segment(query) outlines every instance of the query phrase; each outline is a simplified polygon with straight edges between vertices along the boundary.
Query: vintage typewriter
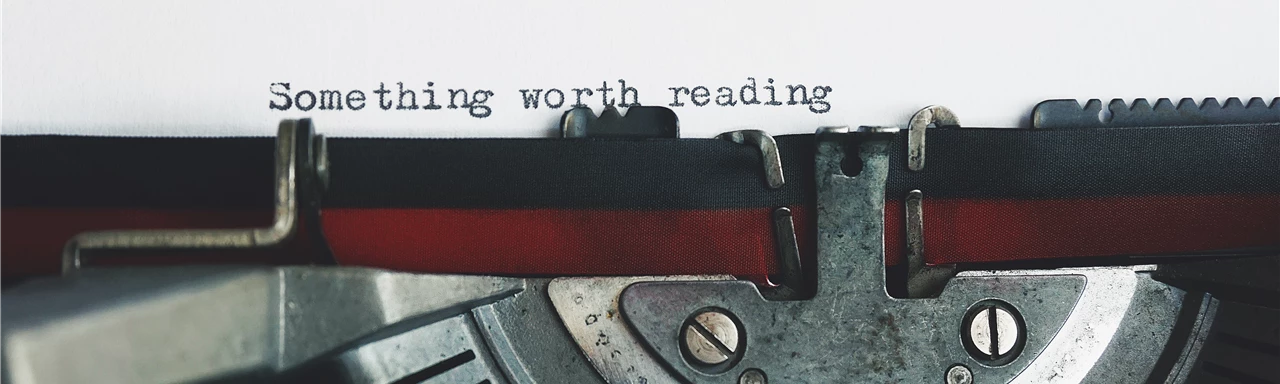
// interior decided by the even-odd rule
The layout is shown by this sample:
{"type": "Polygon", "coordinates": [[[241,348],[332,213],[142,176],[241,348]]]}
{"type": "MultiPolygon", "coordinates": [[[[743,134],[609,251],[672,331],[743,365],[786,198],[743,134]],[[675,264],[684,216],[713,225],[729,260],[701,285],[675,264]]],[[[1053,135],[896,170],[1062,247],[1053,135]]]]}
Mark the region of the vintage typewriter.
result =
{"type": "Polygon", "coordinates": [[[10,383],[329,382],[356,383],[1054,383],[1280,383],[1280,99],[1145,101],[1049,100],[1036,105],[1028,128],[963,127],[953,111],[930,105],[900,127],[822,127],[815,134],[772,136],[756,130],[728,132],[715,138],[680,138],[677,116],[667,108],[571,109],[562,118],[559,139],[409,139],[323,138],[308,119],[283,121],[275,138],[141,138],[61,136],[3,136],[3,382],[10,383]]]}

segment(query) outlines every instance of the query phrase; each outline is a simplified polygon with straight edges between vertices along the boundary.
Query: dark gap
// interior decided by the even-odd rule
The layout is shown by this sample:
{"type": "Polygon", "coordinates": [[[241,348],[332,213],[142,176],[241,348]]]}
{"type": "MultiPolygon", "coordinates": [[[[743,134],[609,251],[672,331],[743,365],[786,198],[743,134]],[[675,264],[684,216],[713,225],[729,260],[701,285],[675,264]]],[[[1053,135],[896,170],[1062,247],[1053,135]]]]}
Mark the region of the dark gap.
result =
{"type": "Polygon", "coordinates": [[[1205,372],[1211,374],[1246,384],[1274,384],[1273,382],[1260,378],[1220,365],[1207,361],[1202,363],[1202,367],[1205,372]]]}
{"type": "Polygon", "coordinates": [[[416,384],[460,366],[475,359],[476,355],[471,349],[464,352],[399,379],[391,384],[416,384]]]}
{"type": "Polygon", "coordinates": [[[999,340],[997,320],[997,314],[994,306],[986,310],[988,314],[989,339],[990,345],[989,344],[990,354],[993,357],[1000,356],[999,349],[999,340]]]}
{"type": "Polygon", "coordinates": [[[1177,279],[1166,279],[1156,278],[1160,282],[1188,291],[1199,291],[1208,292],[1220,300],[1230,302],[1235,302],[1268,308],[1280,308],[1280,300],[1277,299],[1276,292],[1248,287],[1235,286],[1222,283],[1215,283],[1177,279]]]}
{"type": "Polygon", "coordinates": [[[1225,343],[1239,348],[1273,356],[1280,356],[1280,346],[1271,344],[1263,341],[1255,340],[1250,339],[1226,333],[1219,332],[1215,336],[1215,338],[1225,343]]]}
{"type": "Polygon", "coordinates": [[[844,156],[840,164],[841,172],[846,176],[851,177],[855,177],[859,175],[863,168],[863,163],[860,154],[860,142],[847,141],[843,144],[844,156]]]}
{"type": "Polygon", "coordinates": [[[896,265],[886,265],[885,272],[885,277],[886,291],[891,297],[898,298],[907,298],[907,264],[904,262],[896,265]]]}
{"type": "Polygon", "coordinates": [[[1181,353],[1194,334],[1197,320],[1200,316],[1201,309],[1205,295],[1197,292],[1188,292],[1184,297],[1177,317],[1163,352],[1158,359],[1147,380],[1148,384],[1164,383],[1172,372],[1175,365],[1181,357],[1181,353]]]}

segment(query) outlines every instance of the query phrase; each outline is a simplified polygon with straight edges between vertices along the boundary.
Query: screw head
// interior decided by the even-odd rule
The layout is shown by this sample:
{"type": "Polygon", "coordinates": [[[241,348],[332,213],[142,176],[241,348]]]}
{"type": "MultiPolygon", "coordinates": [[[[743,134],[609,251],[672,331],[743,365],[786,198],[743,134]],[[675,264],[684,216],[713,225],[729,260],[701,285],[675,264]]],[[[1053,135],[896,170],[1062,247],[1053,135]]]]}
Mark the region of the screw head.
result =
{"type": "Polygon", "coordinates": [[[682,341],[686,357],[698,365],[709,366],[721,364],[733,360],[741,350],[739,326],[733,318],[719,310],[708,310],[693,314],[685,323],[682,333],[682,341]]]}
{"type": "Polygon", "coordinates": [[[1006,302],[995,300],[987,300],[975,304],[966,315],[962,328],[962,339],[968,352],[975,359],[990,365],[1002,365],[1011,362],[1020,351],[1025,342],[1025,326],[1019,314],[1006,302]]]}
{"type": "Polygon", "coordinates": [[[973,384],[973,376],[971,371],[966,367],[962,365],[956,365],[947,370],[945,378],[947,384],[973,384]]]}
{"type": "Polygon", "coordinates": [[[767,384],[767,378],[761,370],[753,368],[745,370],[740,376],[738,384],[767,384]]]}

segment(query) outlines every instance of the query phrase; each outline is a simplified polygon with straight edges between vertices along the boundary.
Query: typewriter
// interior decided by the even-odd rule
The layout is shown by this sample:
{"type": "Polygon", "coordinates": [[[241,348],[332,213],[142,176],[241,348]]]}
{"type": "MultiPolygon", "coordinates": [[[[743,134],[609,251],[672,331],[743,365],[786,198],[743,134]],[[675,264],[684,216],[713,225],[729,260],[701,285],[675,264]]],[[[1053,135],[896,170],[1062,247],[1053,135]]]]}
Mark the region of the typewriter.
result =
{"type": "Polygon", "coordinates": [[[218,138],[7,136],[2,137],[3,382],[12,384],[226,382],[347,383],[1203,383],[1280,383],[1280,99],[1148,101],[1050,100],[1036,105],[1027,128],[964,127],[957,113],[939,105],[924,108],[899,126],[815,127],[815,134],[773,136],[759,130],[729,131],[715,138],[681,138],[677,115],[664,107],[569,109],[560,121],[560,137],[539,139],[406,139],[324,138],[309,119],[280,122],[277,137],[218,138]]]}

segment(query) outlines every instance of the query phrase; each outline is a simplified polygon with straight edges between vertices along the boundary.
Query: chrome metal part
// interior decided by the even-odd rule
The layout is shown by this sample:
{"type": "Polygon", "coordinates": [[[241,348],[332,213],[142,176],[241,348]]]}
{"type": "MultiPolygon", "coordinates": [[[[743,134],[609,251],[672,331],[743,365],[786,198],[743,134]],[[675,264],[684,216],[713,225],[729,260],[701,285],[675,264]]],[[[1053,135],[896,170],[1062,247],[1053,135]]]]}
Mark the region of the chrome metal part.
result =
{"type": "MultiPolygon", "coordinates": [[[[506,383],[504,377],[490,358],[482,338],[468,314],[460,314],[455,316],[396,335],[360,346],[340,354],[336,359],[343,369],[337,370],[344,374],[345,382],[387,384],[399,381],[453,383],[506,383]],[[430,372],[433,367],[440,372],[430,372]]],[[[333,381],[333,377],[317,378],[321,381],[333,381]]]]}
{"type": "Polygon", "coordinates": [[[315,164],[315,170],[317,178],[322,188],[327,188],[330,182],[329,165],[327,138],[322,135],[316,135],[314,142],[314,151],[316,159],[315,164]]]}
{"type": "Polygon", "coordinates": [[[767,376],[761,371],[757,369],[746,369],[739,378],[738,384],[768,384],[767,376]]]}
{"type": "Polygon", "coordinates": [[[596,115],[588,108],[575,108],[566,111],[561,120],[561,138],[582,138],[587,137],[588,126],[597,119],[596,115]]]}
{"type": "Polygon", "coordinates": [[[634,283],[648,281],[685,281],[734,280],[731,275],[711,276],[574,277],[556,278],[547,286],[547,292],[561,320],[586,357],[605,380],[612,384],[633,383],[672,383],[678,380],[667,372],[659,358],[647,350],[628,325],[619,306],[619,297],[624,289],[634,283]]]}
{"type": "Polygon", "coordinates": [[[974,321],[969,329],[977,347],[992,356],[1010,353],[1019,337],[1020,328],[1010,312],[998,307],[983,309],[975,318],[980,319],[992,319],[988,322],[982,321],[974,321]]]}
{"type": "Polygon", "coordinates": [[[760,130],[741,130],[721,133],[717,138],[740,144],[756,146],[761,154],[765,180],[769,187],[774,189],[781,188],[785,183],[780,154],[775,140],[765,132],[760,130]]]}
{"type": "Polygon", "coordinates": [[[1239,98],[1231,97],[1222,105],[1214,98],[1206,98],[1198,105],[1192,98],[1183,98],[1176,105],[1168,98],[1159,98],[1153,107],[1146,99],[1140,98],[1127,105],[1123,99],[1112,99],[1106,108],[1110,118],[1104,114],[1102,100],[1090,99],[1083,106],[1075,99],[1048,100],[1037,104],[1032,113],[1033,129],[1070,129],[1201,125],[1220,124],[1252,124],[1280,122],[1280,98],[1273,98],[1269,106],[1265,99],[1254,97],[1244,103],[1239,98]]]}
{"type": "MultiPolygon", "coordinates": [[[[506,298],[520,291],[525,283],[519,279],[475,276],[421,275],[364,268],[314,267],[174,267],[166,268],[98,268],[85,270],[73,276],[31,282],[6,291],[3,302],[3,355],[7,384],[79,382],[112,383],[159,383],[241,379],[281,373],[331,353],[378,340],[506,298]]],[[[382,375],[391,375],[386,368],[365,367],[382,375]]]]}
{"type": "Polygon", "coordinates": [[[860,126],[857,128],[857,132],[864,133],[891,133],[900,131],[900,128],[895,126],[860,126]]]}
{"type": "Polygon", "coordinates": [[[589,107],[575,107],[564,113],[561,119],[561,137],[569,138],[678,138],[679,125],[677,116],[673,111],[665,107],[636,105],[628,108],[625,117],[613,106],[607,106],[598,117],[589,107]]]}
{"type": "Polygon", "coordinates": [[[905,199],[905,226],[907,251],[906,290],[908,298],[915,298],[936,297],[951,277],[955,275],[955,265],[926,265],[923,221],[923,193],[918,190],[912,190],[905,199]]]}
{"type": "MultiPolygon", "coordinates": [[[[507,372],[509,381],[517,383],[604,383],[603,372],[592,368],[592,362],[587,359],[586,349],[575,344],[575,338],[580,335],[569,333],[571,323],[562,323],[563,310],[558,312],[552,301],[554,294],[550,288],[552,279],[525,279],[525,290],[511,298],[474,309],[472,312],[478,324],[478,329],[488,342],[496,363],[507,372]]],[[[616,342],[605,346],[617,346],[616,342]]]]}
{"type": "Polygon", "coordinates": [[[924,249],[923,216],[922,202],[923,196],[922,192],[918,190],[911,190],[905,200],[906,243],[908,270],[921,270],[924,266],[924,249]]]}
{"type": "Polygon", "coordinates": [[[276,142],[275,165],[275,202],[274,219],[271,226],[260,228],[230,229],[121,230],[84,232],[77,235],[66,243],[62,257],[62,273],[66,275],[80,269],[85,258],[84,252],[92,250],[129,249],[224,249],[269,247],[278,245],[291,238],[296,231],[298,218],[297,180],[298,160],[295,154],[299,137],[296,120],[285,120],[280,123],[276,142]]]}
{"type": "Polygon", "coordinates": [[[976,360],[988,365],[1004,365],[1016,358],[1021,349],[1024,336],[1024,328],[1020,316],[1007,304],[997,300],[985,300],[976,304],[967,314],[961,329],[962,337],[965,347],[976,360]]]}
{"type": "Polygon", "coordinates": [[[956,365],[948,369],[946,373],[945,378],[947,384],[973,384],[974,380],[972,372],[968,368],[963,365],[956,365]]]}
{"type": "Polygon", "coordinates": [[[804,273],[796,236],[794,222],[791,210],[786,207],[779,207],[773,211],[774,235],[774,241],[777,257],[779,272],[776,276],[779,280],[780,287],[769,293],[773,299],[787,299],[808,290],[804,283],[804,273]]]}
{"type": "Polygon", "coordinates": [[[1149,373],[1159,357],[1148,352],[1161,349],[1170,336],[1168,323],[1144,321],[1152,317],[1174,318],[1180,307],[1183,292],[1151,280],[1145,267],[1071,268],[1053,270],[969,271],[956,275],[936,299],[894,299],[885,292],[883,236],[884,185],[888,170],[888,134],[823,134],[818,140],[816,171],[817,189],[818,293],[807,301],[768,301],[754,284],[744,281],[680,282],[676,281],[636,283],[623,290],[619,306],[636,333],[681,381],[720,382],[740,377],[748,369],[761,369],[775,382],[937,382],[939,374],[960,363],[984,382],[1078,382],[1090,375],[1131,378],[1131,372],[1149,373]],[[677,332],[685,320],[672,313],[693,313],[709,307],[731,311],[743,328],[746,345],[736,366],[721,372],[709,372],[684,360],[677,332]],[[970,357],[959,337],[965,315],[974,303],[991,299],[1005,302],[1020,314],[1025,327],[1024,348],[1015,360],[999,366],[986,365],[970,357]],[[845,176],[839,169],[845,149],[856,149],[864,168],[856,177],[845,176]],[[1132,323],[1120,321],[1125,317],[1145,319],[1132,323]],[[1142,357],[1126,351],[1149,350],[1142,357]]]}
{"type": "Polygon", "coordinates": [[[925,163],[925,148],[926,128],[931,124],[938,127],[951,126],[959,126],[960,122],[954,113],[945,107],[936,105],[932,105],[924,108],[914,114],[911,119],[909,124],[907,156],[908,160],[908,170],[917,171],[924,169],[925,163]]]}
{"type": "Polygon", "coordinates": [[[714,365],[727,362],[735,357],[740,348],[739,325],[726,314],[715,308],[692,315],[686,322],[682,331],[685,351],[696,363],[706,365],[714,365]]]}
{"type": "Polygon", "coordinates": [[[825,126],[823,127],[819,127],[815,132],[816,135],[831,134],[850,133],[850,127],[846,126],[825,126]]]}
{"type": "Polygon", "coordinates": [[[1180,290],[1153,280],[1149,274],[1155,267],[1138,265],[1129,267],[1066,268],[1055,270],[979,271],[962,272],[956,277],[977,276],[1046,276],[1063,273],[1081,273],[1088,282],[1068,317],[1051,343],[1036,356],[1031,356],[1032,347],[1029,341],[1037,336],[1031,310],[1009,301],[1022,315],[1027,328],[1027,344],[1018,360],[1004,367],[1014,367],[1029,359],[1033,359],[1012,383],[1036,383],[1057,382],[1068,383],[1109,381],[1122,382],[1140,382],[1146,379],[1156,365],[1159,355],[1151,352],[1161,350],[1168,341],[1185,293],[1180,290]]]}
{"type": "Polygon", "coordinates": [[[536,383],[528,367],[523,361],[517,349],[518,347],[508,335],[501,320],[499,311],[495,307],[500,303],[495,303],[474,309],[473,314],[482,331],[495,360],[497,365],[503,368],[510,382],[524,384],[536,383]]]}

